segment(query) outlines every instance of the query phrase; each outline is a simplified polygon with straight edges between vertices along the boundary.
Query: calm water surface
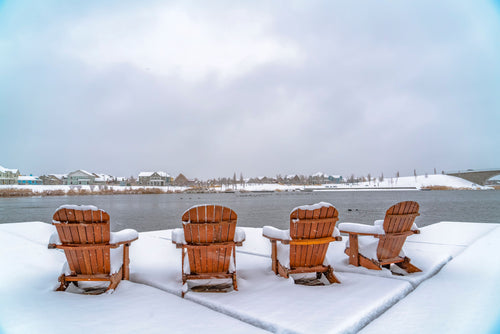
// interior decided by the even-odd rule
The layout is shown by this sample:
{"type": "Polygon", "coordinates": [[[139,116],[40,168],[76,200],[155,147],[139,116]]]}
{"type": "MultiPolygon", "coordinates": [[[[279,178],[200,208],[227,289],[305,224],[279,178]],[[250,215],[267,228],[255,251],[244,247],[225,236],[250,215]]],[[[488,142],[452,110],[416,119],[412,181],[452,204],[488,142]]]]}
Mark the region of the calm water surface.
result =
{"type": "Polygon", "coordinates": [[[302,193],[298,192],[288,193],[200,194],[124,195],[109,195],[15,198],[0,198],[0,223],[7,223],[35,221],[51,222],[54,211],[62,204],[92,204],[108,212],[111,217],[112,230],[116,231],[125,228],[133,228],[139,231],[147,231],[180,227],[180,217],[185,210],[196,204],[220,204],[232,208],[238,215],[238,226],[261,227],[265,225],[272,225],[281,228],[288,228],[290,211],[296,206],[324,201],[332,203],[339,211],[340,222],[354,222],[370,224],[376,219],[381,219],[390,206],[400,201],[413,200],[420,204],[420,215],[416,222],[420,227],[443,221],[452,221],[490,223],[500,223],[500,191],[465,191],[343,191],[302,193]]]}

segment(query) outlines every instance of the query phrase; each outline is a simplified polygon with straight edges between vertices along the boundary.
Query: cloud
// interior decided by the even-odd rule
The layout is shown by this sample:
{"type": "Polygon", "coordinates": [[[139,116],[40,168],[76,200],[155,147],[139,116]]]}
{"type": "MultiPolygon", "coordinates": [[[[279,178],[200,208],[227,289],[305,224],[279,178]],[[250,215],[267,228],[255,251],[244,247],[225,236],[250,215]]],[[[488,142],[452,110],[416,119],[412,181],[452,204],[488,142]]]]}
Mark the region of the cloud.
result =
{"type": "Polygon", "coordinates": [[[197,9],[191,10],[171,4],[155,4],[144,8],[119,8],[118,10],[85,17],[73,23],[61,45],[62,52],[73,58],[80,59],[90,66],[102,69],[121,63],[128,64],[144,70],[151,71],[158,75],[177,76],[184,80],[198,81],[210,76],[214,76],[223,81],[244,75],[259,66],[275,62],[294,64],[301,61],[300,50],[293,43],[268,33],[272,19],[268,15],[245,9],[227,9],[219,13],[197,9]]]}
{"type": "Polygon", "coordinates": [[[28,173],[68,172],[80,168],[119,175],[137,174],[140,170],[164,170],[175,175],[182,172],[190,177],[208,178],[242,173],[246,176],[324,172],[336,174],[391,174],[399,170],[402,175],[434,170],[496,167],[500,162],[495,152],[498,140],[500,73],[500,22],[498,9],[489,1],[463,2],[373,3],[355,4],[344,2],[300,1],[285,3],[255,2],[248,4],[220,1],[208,5],[202,2],[108,1],[73,5],[53,0],[42,5],[26,1],[6,2],[0,9],[0,60],[1,142],[16,143],[5,148],[1,164],[28,173]]]}

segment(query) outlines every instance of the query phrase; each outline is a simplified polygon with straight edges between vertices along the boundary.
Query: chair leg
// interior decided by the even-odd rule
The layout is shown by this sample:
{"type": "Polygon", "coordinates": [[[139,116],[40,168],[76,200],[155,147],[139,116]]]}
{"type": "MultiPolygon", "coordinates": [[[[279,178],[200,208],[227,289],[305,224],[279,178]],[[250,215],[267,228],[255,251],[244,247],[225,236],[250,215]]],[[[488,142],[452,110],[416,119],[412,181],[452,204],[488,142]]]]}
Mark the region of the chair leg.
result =
{"type": "Polygon", "coordinates": [[[129,266],[130,262],[129,255],[129,248],[130,244],[128,243],[123,245],[123,275],[122,279],[127,280],[129,280],[129,266]]]}
{"type": "Polygon", "coordinates": [[[345,252],[349,257],[349,264],[356,266],[360,266],[358,239],[358,235],[353,234],[349,234],[349,248],[345,248],[345,252]]]}
{"type": "Polygon", "coordinates": [[[275,240],[271,240],[272,252],[271,256],[272,262],[272,269],[275,274],[278,274],[278,269],[277,250],[277,241],[275,240]]]}
{"type": "Polygon", "coordinates": [[[364,267],[368,269],[375,270],[382,270],[381,266],[375,261],[364,256],[360,254],[358,254],[359,258],[359,264],[364,267]]]}
{"type": "Polygon", "coordinates": [[[325,277],[326,277],[330,284],[337,283],[341,283],[338,279],[334,274],[333,272],[333,268],[330,266],[328,266],[328,270],[325,272],[324,273],[325,277]]]}
{"type": "Polygon", "coordinates": [[[277,263],[278,271],[279,275],[283,277],[288,279],[289,278],[289,274],[287,269],[279,263],[279,260],[277,263]]]}
{"type": "Polygon", "coordinates": [[[405,257],[403,262],[397,263],[395,264],[397,265],[408,273],[422,272],[420,271],[422,270],[412,264],[410,262],[411,259],[407,257],[405,257]]]}
{"type": "Polygon", "coordinates": [[[183,271],[182,274],[182,289],[181,296],[183,299],[186,293],[184,290],[184,285],[187,284],[187,280],[186,276],[183,271]]]}
{"type": "Polygon", "coordinates": [[[123,275],[123,268],[124,267],[120,268],[120,271],[110,276],[110,284],[106,290],[107,291],[116,289],[122,279],[123,275]]]}
{"type": "Polygon", "coordinates": [[[238,291],[237,282],[236,273],[233,273],[232,276],[233,289],[236,291],[238,291]]]}
{"type": "Polygon", "coordinates": [[[65,291],[69,285],[69,281],[68,283],[65,279],[65,275],[63,274],[59,276],[58,281],[60,282],[60,286],[55,290],[57,291],[65,291]]]}

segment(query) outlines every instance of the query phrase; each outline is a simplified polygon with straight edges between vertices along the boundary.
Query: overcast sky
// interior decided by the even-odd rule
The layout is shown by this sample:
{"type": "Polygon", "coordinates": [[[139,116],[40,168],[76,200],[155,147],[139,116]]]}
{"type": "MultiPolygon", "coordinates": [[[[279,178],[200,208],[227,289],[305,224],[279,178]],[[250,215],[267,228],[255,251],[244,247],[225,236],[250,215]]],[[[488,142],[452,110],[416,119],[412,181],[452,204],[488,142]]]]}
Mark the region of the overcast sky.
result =
{"type": "Polygon", "coordinates": [[[19,169],[24,174],[66,173],[78,169],[121,176],[137,175],[141,171],[165,171],[175,176],[181,172],[188,177],[204,179],[243,173],[244,177],[315,173],[319,171],[347,176],[351,175],[394,176],[398,170],[401,176],[427,172],[473,168],[500,168],[500,2],[479,0],[409,1],[130,1],[124,0],[110,1],[0,0],[0,166],[19,169]]]}

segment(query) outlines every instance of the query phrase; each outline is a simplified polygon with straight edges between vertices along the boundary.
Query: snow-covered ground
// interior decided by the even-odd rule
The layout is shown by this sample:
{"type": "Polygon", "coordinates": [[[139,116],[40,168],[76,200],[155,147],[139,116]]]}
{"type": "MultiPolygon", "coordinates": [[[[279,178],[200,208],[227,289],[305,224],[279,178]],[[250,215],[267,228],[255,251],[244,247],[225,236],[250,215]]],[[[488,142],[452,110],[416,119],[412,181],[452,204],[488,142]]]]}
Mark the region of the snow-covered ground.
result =
{"type": "Polygon", "coordinates": [[[266,331],[285,333],[352,333],[361,330],[367,333],[408,332],[471,333],[491,333],[499,329],[500,311],[500,269],[497,258],[500,253],[500,225],[490,224],[444,222],[421,228],[421,234],[408,237],[404,251],[423,272],[402,276],[392,275],[388,270],[376,271],[350,266],[344,253],[345,241],[332,243],[327,254],[328,260],[334,267],[336,275],[342,283],[323,286],[308,286],[296,285],[290,280],[275,276],[271,271],[269,242],[261,236],[262,228],[244,228],[247,238],[243,246],[238,248],[236,258],[239,291],[215,294],[189,291],[185,299],[181,299],[181,252],[170,242],[171,230],[143,232],[131,248],[131,281],[122,281],[114,293],[99,295],[82,295],[75,291],[55,292],[58,276],[65,261],[64,252],[46,247],[54,226],[40,222],[0,224],[0,333],[107,333],[111,332],[130,333],[194,333],[257,332],[266,331]]]}
{"type": "MultiPolygon", "coordinates": [[[[386,178],[382,181],[361,182],[352,184],[348,183],[338,184],[327,184],[310,186],[277,184],[278,183],[260,184],[255,183],[240,185],[242,184],[210,188],[210,191],[218,192],[231,191],[248,191],[252,192],[273,191],[328,191],[351,190],[364,190],[417,189],[439,187],[451,189],[462,189],[481,190],[492,189],[491,187],[478,185],[466,180],[452,176],[438,174],[440,175],[416,176],[410,176],[395,178],[386,178]]],[[[76,191],[80,190],[97,192],[110,189],[117,192],[124,192],[147,188],[150,189],[157,189],[163,192],[181,192],[189,189],[189,187],[171,186],[160,187],[122,186],[84,185],[79,186],[59,185],[0,185],[0,189],[14,189],[21,190],[26,189],[31,190],[36,193],[41,193],[45,191],[62,191],[66,193],[71,190],[76,191]]]]}

